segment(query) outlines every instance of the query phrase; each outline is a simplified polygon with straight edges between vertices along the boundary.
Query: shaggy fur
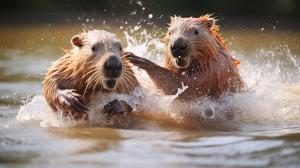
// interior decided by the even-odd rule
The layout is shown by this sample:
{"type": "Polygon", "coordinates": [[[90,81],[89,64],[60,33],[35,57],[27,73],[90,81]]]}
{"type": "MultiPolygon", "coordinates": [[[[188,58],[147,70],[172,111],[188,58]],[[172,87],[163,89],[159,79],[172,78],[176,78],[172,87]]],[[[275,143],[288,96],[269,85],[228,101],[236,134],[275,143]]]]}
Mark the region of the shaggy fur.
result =
{"type": "MultiPolygon", "coordinates": [[[[108,90],[103,87],[103,83],[104,77],[102,68],[104,63],[107,58],[105,56],[106,53],[114,50],[114,48],[119,47],[120,43],[113,34],[103,31],[95,30],[93,31],[85,32],[76,36],[82,40],[83,46],[73,46],[73,49],[66,51],[64,56],[60,58],[49,68],[44,81],[44,95],[49,105],[55,112],[59,111],[63,111],[65,115],[69,115],[81,118],[88,109],[88,104],[92,99],[96,92],[104,92],[129,93],[139,86],[139,83],[135,77],[133,72],[124,57],[121,58],[123,69],[121,76],[117,80],[117,87],[113,90],[108,90]],[[96,56],[91,53],[91,47],[97,43],[103,45],[102,51],[96,56]],[[81,109],[71,108],[75,100],[81,109]],[[65,101],[68,97],[70,101],[65,101]]],[[[123,54],[121,50],[118,54],[121,56],[123,54]]]]}
{"type": "Polygon", "coordinates": [[[238,72],[237,65],[240,63],[232,57],[226,47],[223,39],[219,33],[219,29],[214,20],[209,14],[198,18],[192,18],[171,17],[171,20],[166,37],[166,44],[165,63],[164,67],[161,67],[148,60],[133,55],[133,54],[128,57],[132,63],[145,70],[154,82],[158,89],[161,89],[166,95],[176,94],[178,88],[182,88],[182,84],[189,87],[177,98],[180,100],[192,100],[199,97],[206,96],[218,98],[227,92],[235,92],[239,91],[244,87],[244,83],[241,78],[238,72]],[[173,41],[178,37],[182,37],[187,40],[189,53],[188,58],[189,64],[185,67],[178,67],[175,62],[175,60],[170,51],[170,47],[173,41]]]}

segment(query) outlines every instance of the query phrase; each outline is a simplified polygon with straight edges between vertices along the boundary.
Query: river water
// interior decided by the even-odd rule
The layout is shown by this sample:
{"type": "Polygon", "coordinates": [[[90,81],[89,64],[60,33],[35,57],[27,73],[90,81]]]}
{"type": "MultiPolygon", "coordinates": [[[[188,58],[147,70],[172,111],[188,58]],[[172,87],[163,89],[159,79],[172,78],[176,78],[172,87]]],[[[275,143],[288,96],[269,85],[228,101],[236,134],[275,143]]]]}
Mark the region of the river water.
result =
{"type": "MultiPolygon", "coordinates": [[[[55,167],[59,165],[66,167],[167,167],[299,167],[300,161],[300,32],[271,29],[224,29],[222,32],[234,56],[241,61],[240,72],[248,87],[248,91],[234,95],[226,96],[223,105],[218,105],[206,100],[194,105],[200,112],[203,107],[210,106],[216,107],[231,106],[238,108],[233,120],[226,122],[229,130],[220,123],[215,123],[213,127],[189,129],[180,127],[165,127],[153,126],[143,129],[117,129],[86,125],[75,126],[62,122],[58,123],[48,115],[49,110],[41,95],[42,87],[42,81],[44,74],[51,63],[63,54],[62,49],[70,48],[69,40],[75,34],[83,30],[81,25],[63,25],[47,24],[45,25],[5,27],[0,27],[0,158],[0,167],[55,167]]],[[[165,31],[164,27],[144,30],[140,27],[122,27],[101,25],[92,27],[114,32],[121,38],[127,50],[150,59],[158,64],[162,64],[164,45],[161,39],[165,31]]],[[[149,80],[143,71],[135,69],[136,73],[144,86],[148,87],[149,80]]],[[[148,102],[154,104],[158,102],[148,102]]]]}

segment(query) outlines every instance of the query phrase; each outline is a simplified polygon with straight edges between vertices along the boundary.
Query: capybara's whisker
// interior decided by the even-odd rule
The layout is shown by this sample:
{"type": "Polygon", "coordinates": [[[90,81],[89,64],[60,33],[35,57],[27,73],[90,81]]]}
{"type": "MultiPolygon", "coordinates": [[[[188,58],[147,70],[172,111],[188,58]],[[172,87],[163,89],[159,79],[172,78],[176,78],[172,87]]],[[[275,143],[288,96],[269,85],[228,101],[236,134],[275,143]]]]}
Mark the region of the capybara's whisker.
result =
{"type": "Polygon", "coordinates": [[[165,67],[161,67],[152,63],[141,66],[137,63],[136,65],[145,70],[155,84],[157,88],[161,90],[168,95],[172,95],[177,93],[177,88],[181,88],[181,84],[184,83],[188,88],[176,98],[181,101],[192,100],[205,96],[216,98],[218,98],[228,92],[234,92],[241,91],[244,87],[244,83],[240,76],[234,59],[227,50],[225,43],[219,32],[219,27],[216,25],[215,20],[211,15],[205,15],[198,18],[189,17],[189,18],[176,17],[171,17],[171,21],[168,28],[166,39],[165,67]]]}
{"type": "MultiPolygon", "coordinates": [[[[78,119],[77,113],[85,113],[88,107],[89,102],[94,98],[96,94],[100,94],[108,90],[112,93],[115,92],[127,94],[135,88],[139,86],[139,84],[132,71],[128,73],[125,80],[117,74],[122,74],[122,68],[119,66],[123,67],[130,68],[127,62],[123,62],[121,58],[122,51],[120,51],[120,42],[114,34],[101,30],[92,30],[74,36],[71,40],[74,49],[64,51],[67,53],[63,57],[59,58],[49,69],[44,82],[44,94],[48,103],[54,112],[63,111],[64,116],[69,117],[73,115],[74,119],[78,119]],[[125,82],[120,82],[123,86],[118,85],[117,79],[125,82]],[[123,87],[129,83],[133,87],[123,87]]],[[[120,109],[121,111],[127,109],[120,109]]]]}

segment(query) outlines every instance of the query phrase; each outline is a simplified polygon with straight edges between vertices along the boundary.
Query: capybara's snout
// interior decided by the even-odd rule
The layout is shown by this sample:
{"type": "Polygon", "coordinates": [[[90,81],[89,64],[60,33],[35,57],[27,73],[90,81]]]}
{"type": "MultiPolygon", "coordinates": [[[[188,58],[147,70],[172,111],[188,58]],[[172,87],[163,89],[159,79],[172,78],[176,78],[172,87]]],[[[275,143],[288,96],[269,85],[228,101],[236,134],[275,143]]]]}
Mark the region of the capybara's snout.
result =
{"type": "Polygon", "coordinates": [[[170,47],[171,52],[173,57],[176,58],[180,58],[180,57],[182,58],[187,56],[188,52],[188,47],[187,40],[181,37],[178,37],[178,38],[174,40],[170,47]]]}
{"type": "Polygon", "coordinates": [[[121,76],[122,70],[122,64],[121,59],[117,56],[111,55],[113,56],[109,56],[109,57],[104,64],[104,69],[103,69],[105,77],[108,78],[117,78],[121,76]]]}

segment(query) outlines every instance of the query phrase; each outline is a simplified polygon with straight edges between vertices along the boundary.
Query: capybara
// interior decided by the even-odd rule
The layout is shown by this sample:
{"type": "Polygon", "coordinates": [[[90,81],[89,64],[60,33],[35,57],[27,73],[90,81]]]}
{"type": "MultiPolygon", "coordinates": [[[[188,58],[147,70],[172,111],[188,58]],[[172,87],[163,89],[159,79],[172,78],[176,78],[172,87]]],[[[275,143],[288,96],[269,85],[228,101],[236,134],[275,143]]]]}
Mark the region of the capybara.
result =
{"type": "MultiPolygon", "coordinates": [[[[102,30],[93,30],[91,31],[83,32],[71,38],[71,43],[74,47],[70,50],[65,51],[65,55],[58,59],[49,69],[45,77],[43,93],[49,105],[54,112],[62,111],[64,115],[77,119],[88,119],[89,103],[92,100],[96,93],[121,93],[126,94],[132,91],[139,86],[139,83],[135,77],[133,72],[130,67],[129,63],[123,56],[123,50],[121,44],[115,34],[102,30]]],[[[104,112],[109,113],[110,116],[115,112],[124,112],[132,110],[126,103],[125,101],[115,100],[104,107],[104,112]]]]}
{"type": "Polygon", "coordinates": [[[178,96],[177,100],[193,100],[200,97],[207,96],[216,99],[228,92],[236,92],[242,90],[244,87],[244,83],[240,76],[237,67],[240,62],[233,58],[227,48],[219,32],[219,27],[216,25],[215,20],[211,15],[205,15],[198,18],[188,17],[190,18],[171,17],[171,20],[166,37],[165,65],[162,67],[144,58],[139,57],[129,53],[128,58],[133,64],[146,71],[158,89],[162,90],[167,95],[177,94],[178,88],[181,88],[183,84],[188,87],[185,91],[178,96]]]}

